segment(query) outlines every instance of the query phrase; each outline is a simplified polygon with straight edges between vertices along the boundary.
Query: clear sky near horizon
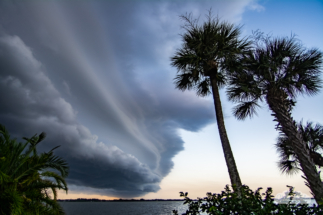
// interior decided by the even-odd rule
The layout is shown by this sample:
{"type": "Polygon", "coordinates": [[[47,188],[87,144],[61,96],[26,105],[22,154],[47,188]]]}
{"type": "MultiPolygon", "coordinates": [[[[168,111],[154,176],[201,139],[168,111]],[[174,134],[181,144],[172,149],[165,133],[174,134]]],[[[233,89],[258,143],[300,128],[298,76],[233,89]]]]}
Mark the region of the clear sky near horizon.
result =
{"type": "MultiPolygon", "coordinates": [[[[173,1],[169,0],[151,1],[146,0],[120,1],[85,0],[35,1],[3,0],[0,5],[0,124],[5,125],[13,137],[21,138],[45,131],[48,135],[40,146],[40,150],[48,150],[61,144],[55,153],[67,160],[70,166],[70,173],[67,179],[69,189],[68,196],[60,191],[59,198],[97,198],[106,199],[123,198],[170,199],[179,198],[179,191],[188,192],[191,198],[204,197],[207,192],[220,192],[230,182],[217,129],[212,97],[198,98],[194,91],[181,92],[174,87],[173,80],[177,69],[170,66],[170,58],[181,45],[182,21],[178,16],[189,13],[203,22],[209,9],[223,20],[242,26],[242,36],[247,36],[257,29],[273,36],[289,36],[293,34],[308,48],[316,47],[323,51],[323,1],[230,0],[173,1]]],[[[225,89],[221,89],[221,95],[226,127],[242,182],[254,189],[272,187],[275,195],[287,191],[286,185],[294,186],[295,190],[310,196],[309,189],[305,186],[300,174],[292,176],[281,175],[277,166],[278,157],[274,144],[278,135],[270,112],[265,103],[253,119],[238,121],[232,114],[233,104],[227,100],[225,89]]],[[[323,124],[323,91],[313,97],[299,96],[293,114],[294,119],[323,124]]]]}

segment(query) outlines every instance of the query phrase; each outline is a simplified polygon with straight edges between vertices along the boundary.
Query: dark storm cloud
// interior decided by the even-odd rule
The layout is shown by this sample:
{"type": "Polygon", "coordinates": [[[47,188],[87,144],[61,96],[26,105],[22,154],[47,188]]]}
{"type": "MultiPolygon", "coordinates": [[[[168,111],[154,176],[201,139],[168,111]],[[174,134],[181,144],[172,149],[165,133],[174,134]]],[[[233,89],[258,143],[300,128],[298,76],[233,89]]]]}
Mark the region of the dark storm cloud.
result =
{"type": "Polygon", "coordinates": [[[184,93],[174,89],[173,80],[176,70],[170,67],[169,59],[180,43],[180,22],[178,15],[197,8],[190,3],[185,6],[163,1],[152,3],[137,2],[95,1],[88,2],[78,1],[43,2],[1,1],[0,6],[0,93],[0,123],[6,126],[15,137],[30,136],[45,130],[47,137],[39,149],[46,150],[62,145],[56,152],[69,162],[70,174],[67,181],[74,191],[84,191],[122,197],[134,197],[158,191],[160,181],[169,173],[173,166],[172,158],[183,149],[183,141],[177,133],[178,129],[197,131],[214,121],[214,111],[211,102],[197,98],[193,92],[184,93]]]}
{"type": "Polygon", "coordinates": [[[97,136],[91,134],[88,129],[76,121],[76,114],[71,105],[63,99],[43,71],[43,67],[41,63],[35,59],[30,49],[23,42],[18,36],[4,36],[0,38],[0,88],[1,92],[6,92],[0,97],[1,109],[1,123],[7,125],[8,129],[20,135],[27,136],[38,131],[46,131],[48,134],[46,148],[51,148],[57,145],[63,145],[58,151],[60,155],[67,159],[71,167],[70,176],[67,181],[76,185],[88,186],[98,188],[112,188],[116,190],[127,191],[123,194],[133,196],[146,192],[158,191],[159,187],[157,183],[161,180],[160,176],[155,173],[133,156],[124,152],[115,146],[107,146],[101,142],[97,142],[97,136]]]}

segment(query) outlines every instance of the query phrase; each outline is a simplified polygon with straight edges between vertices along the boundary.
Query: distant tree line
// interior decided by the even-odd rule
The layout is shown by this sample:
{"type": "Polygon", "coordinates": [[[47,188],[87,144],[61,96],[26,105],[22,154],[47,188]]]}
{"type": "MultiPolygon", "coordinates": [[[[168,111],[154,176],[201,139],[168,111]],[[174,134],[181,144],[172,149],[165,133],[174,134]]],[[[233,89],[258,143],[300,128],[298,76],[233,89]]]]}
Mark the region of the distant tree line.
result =
{"type": "Polygon", "coordinates": [[[56,201],[63,202],[133,202],[150,201],[185,201],[182,199],[115,199],[111,200],[99,199],[94,198],[90,199],[84,198],[79,198],[75,199],[59,199],[56,201]]]}

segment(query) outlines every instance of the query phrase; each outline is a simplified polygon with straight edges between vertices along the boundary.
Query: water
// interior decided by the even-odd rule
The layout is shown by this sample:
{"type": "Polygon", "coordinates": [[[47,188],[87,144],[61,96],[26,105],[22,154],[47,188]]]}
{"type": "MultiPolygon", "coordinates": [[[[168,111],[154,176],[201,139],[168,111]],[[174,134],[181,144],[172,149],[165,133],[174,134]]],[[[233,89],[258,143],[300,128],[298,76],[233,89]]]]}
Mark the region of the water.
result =
{"type": "MultiPolygon", "coordinates": [[[[67,215],[172,215],[173,209],[177,210],[179,214],[185,213],[188,207],[188,206],[183,204],[185,201],[139,201],[131,202],[126,202],[58,202],[63,208],[67,215]]],[[[316,201],[310,198],[311,202],[306,202],[311,204],[316,203],[316,201]]],[[[204,215],[207,213],[200,213],[204,215]]]]}
{"type": "Polygon", "coordinates": [[[137,201],[133,202],[58,202],[63,208],[67,215],[172,215],[173,209],[178,210],[179,214],[185,213],[187,209],[187,205],[183,205],[183,201],[145,201],[143,202],[137,201]]]}

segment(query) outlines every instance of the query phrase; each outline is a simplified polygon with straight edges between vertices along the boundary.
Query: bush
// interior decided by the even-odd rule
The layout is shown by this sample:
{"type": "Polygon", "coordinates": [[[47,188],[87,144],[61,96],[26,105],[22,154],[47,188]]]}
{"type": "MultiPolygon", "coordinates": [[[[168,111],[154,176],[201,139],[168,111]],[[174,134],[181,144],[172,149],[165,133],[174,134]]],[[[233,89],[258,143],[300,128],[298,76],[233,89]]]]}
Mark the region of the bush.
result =
{"type": "Polygon", "coordinates": [[[38,153],[36,148],[46,136],[44,132],[38,136],[36,135],[31,138],[23,138],[28,142],[24,143],[19,143],[10,137],[9,132],[0,123],[0,215],[44,215],[61,215],[65,214],[62,208],[56,200],[57,194],[57,190],[61,189],[67,192],[68,188],[65,179],[67,177],[69,168],[67,162],[61,158],[52,154],[56,147],[48,152],[38,153]]]}
{"type": "MultiPolygon", "coordinates": [[[[295,194],[293,191],[294,187],[289,187],[290,189],[289,193],[290,201],[286,204],[275,204],[272,193],[272,188],[267,188],[267,192],[260,194],[262,188],[258,188],[254,193],[247,185],[243,185],[241,189],[241,196],[239,197],[237,193],[233,192],[227,184],[224,191],[220,194],[215,194],[207,193],[207,197],[203,198],[204,199],[193,200],[186,196],[189,194],[187,193],[180,192],[180,196],[185,198],[184,204],[188,204],[188,210],[182,215],[195,215],[199,214],[203,212],[208,214],[217,215],[231,215],[235,214],[248,215],[252,214],[257,215],[274,214],[295,215],[323,214],[323,206],[310,206],[307,204],[295,204],[291,203],[292,200],[295,194]]],[[[178,215],[177,210],[173,210],[173,215],[178,215]]]]}

